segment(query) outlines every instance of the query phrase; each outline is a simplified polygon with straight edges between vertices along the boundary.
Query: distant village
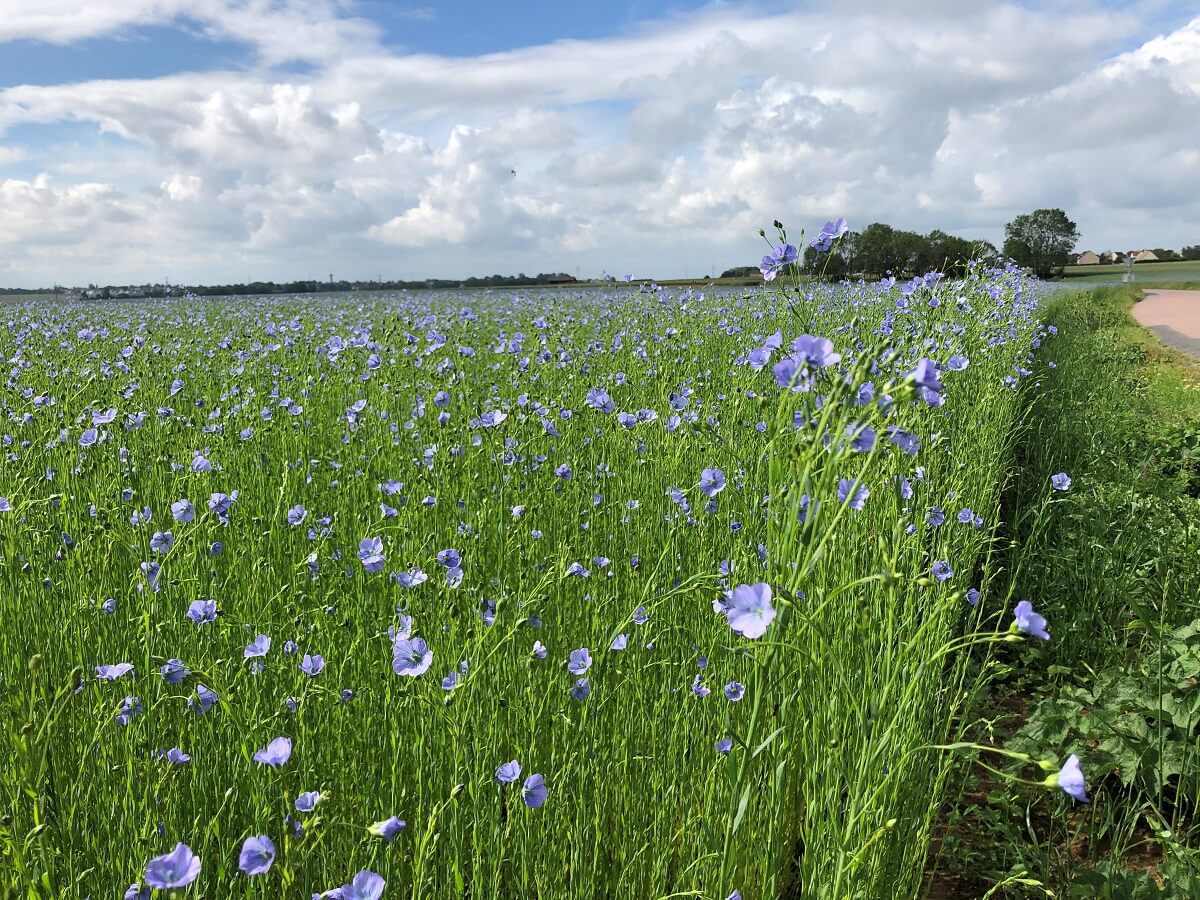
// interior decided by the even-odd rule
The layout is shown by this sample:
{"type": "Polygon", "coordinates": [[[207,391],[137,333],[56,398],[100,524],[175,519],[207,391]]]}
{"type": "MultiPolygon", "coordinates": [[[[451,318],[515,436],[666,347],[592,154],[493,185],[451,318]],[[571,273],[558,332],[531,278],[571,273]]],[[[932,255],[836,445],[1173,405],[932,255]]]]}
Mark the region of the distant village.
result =
{"type": "Polygon", "coordinates": [[[1105,251],[1101,252],[1085,251],[1072,258],[1071,264],[1080,266],[1110,264],[1121,264],[1143,262],[1178,261],[1200,259],[1200,246],[1183,247],[1183,252],[1162,248],[1121,251],[1105,251]]]}
{"type": "Polygon", "coordinates": [[[134,298],[159,297],[170,296],[173,292],[171,287],[167,285],[145,285],[136,286],[73,288],[66,289],[65,295],[68,300],[134,298]]]}

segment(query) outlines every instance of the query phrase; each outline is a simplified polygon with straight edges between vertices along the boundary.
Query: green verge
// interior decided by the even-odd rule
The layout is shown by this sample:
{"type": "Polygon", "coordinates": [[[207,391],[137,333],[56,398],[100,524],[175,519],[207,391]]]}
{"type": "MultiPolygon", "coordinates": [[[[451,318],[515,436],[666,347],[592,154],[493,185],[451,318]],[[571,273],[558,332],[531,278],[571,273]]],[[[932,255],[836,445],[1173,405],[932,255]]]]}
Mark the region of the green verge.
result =
{"type": "MultiPolygon", "coordinates": [[[[1137,285],[1143,287],[1162,282],[1176,282],[1200,278],[1200,261],[1163,261],[1165,262],[1142,263],[1135,264],[1133,272],[1137,285]]],[[[1125,264],[1103,264],[1087,266],[1066,266],[1063,275],[1068,280],[1102,280],[1119,283],[1126,273],[1125,264]]]]}
{"type": "Polygon", "coordinates": [[[1026,652],[1042,658],[1021,668],[991,696],[982,737],[1007,741],[1007,748],[1036,758],[1080,755],[1092,803],[1072,808],[1069,799],[968,772],[962,802],[951,814],[941,849],[942,869],[956,873],[967,897],[1008,881],[990,896],[1142,898],[1200,896],[1200,564],[1200,362],[1164,347],[1129,314],[1142,288],[1122,286],[1061,295],[1049,303],[1045,318],[1059,331],[1049,357],[1055,363],[1037,386],[1029,425],[1018,454],[1013,524],[1021,570],[1019,590],[1046,613],[1053,640],[1026,652]],[[1032,504],[1052,474],[1065,470],[1074,482],[1043,530],[1023,527],[1022,508],[1032,504]]]}

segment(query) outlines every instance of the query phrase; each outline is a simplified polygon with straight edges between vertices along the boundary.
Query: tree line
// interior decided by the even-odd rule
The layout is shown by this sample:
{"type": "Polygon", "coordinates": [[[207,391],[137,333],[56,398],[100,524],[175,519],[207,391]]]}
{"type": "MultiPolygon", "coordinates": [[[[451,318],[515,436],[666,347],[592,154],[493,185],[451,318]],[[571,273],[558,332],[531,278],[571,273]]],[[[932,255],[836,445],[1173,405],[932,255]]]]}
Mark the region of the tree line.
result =
{"type": "MultiPolygon", "coordinates": [[[[900,279],[939,270],[952,278],[963,274],[969,262],[975,259],[1011,259],[1043,280],[1061,276],[1079,239],[1078,227],[1061,208],[1043,208],[1018,216],[1006,225],[1002,252],[985,240],[971,240],[935,230],[924,235],[891,227],[883,223],[872,223],[860,232],[850,231],[838,238],[826,252],[807,245],[802,260],[788,267],[803,277],[823,277],[832,281],[854,276],[875,279],[890,275],[900,279]]],[[[1156,247],[1153,252],[1161,260],[1200,260],[1200,245],[1189,245],[1180,252],[1156,247]]],[[[740,267],[723,272],[721,277],[746,277],[759,271],[754,267],[740,267]]]]}
{"type": "MultiPolygon", "coordinates": [[[[473,276],[463,279],[432,278],[417,280],[303,280],[288,282],[260,281],[211,285],[197,284],[98,286],[92,283],[82,293],[91,298],[103,299],[136,297],[157,298],[187,295],[212,296],[325,293],[371,290],[440,289],[467,287],[514,287],[579,283],[575,277],[564,273],[542,273],[532,276],[520,273],[516,275],[473,276]]],[[[30,290],[20,289],[0,289],[0,294],[55,293],[49,289],[30,290]]]]}
{"type": "MultiPolygon", "coordinates": [[[[916,276],[932,271],[941,271],[952,277],[963,275],[969,261],[978,258],[997,258],[999,253],[989,241],[968,239],[936,229],[926,234],[895,228],[884,223],[875,222],[858,231],[849,231],[835,241],[829,251],[822,253],[810,245],[806,247],[801,261],[794,264],[803,277],[820,277],[835,281],[851,277],[875,279],[889,275],[899,278],[916,276]]],[[[721,277],[736,278],[759,274],[758,267],[738,267],[724,271],[721,277]]]]}
{"type": "Polygon", "coordinates": [[[542,273],[532,276],[520,273],[516,275],[473,276],[463,279],[434,278],[415,280],[298,281],[285,283],[259,282],[219,285],[172,286],[171,293],[176,294],[188,292],[200,295],[221,295],[322,293],[361,290],[440,289],[466,287],[516,287],[575,283],[578,279],[565,273],[542,273]]]}

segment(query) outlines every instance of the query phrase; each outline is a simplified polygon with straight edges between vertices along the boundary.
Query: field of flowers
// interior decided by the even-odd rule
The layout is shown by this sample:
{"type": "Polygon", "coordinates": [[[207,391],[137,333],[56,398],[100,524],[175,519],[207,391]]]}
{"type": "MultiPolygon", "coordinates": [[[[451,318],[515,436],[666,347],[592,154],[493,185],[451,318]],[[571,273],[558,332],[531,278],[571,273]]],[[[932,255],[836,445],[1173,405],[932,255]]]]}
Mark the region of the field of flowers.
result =
{"type": "MultiPolygon", "coordinates": [[[[1021,385],[1045,339],[1031,285],[1014,272],[976,267],[966,280],[698,293],[631,287],[575,292],[500,292],[11,305],[3,309],[0,494],[0,883],[30,897],[474,897],[915,897],[948,769],[964,706],[982,674],[967,664],[972,646],[1013,663],[1012,646],[1053,629],[998,576],[994,552],[1000,500],[1022,411],[1021,385]]],[[[1066,764],[1060,786],[1082,795],[1077,765],[1066,764]]]]}

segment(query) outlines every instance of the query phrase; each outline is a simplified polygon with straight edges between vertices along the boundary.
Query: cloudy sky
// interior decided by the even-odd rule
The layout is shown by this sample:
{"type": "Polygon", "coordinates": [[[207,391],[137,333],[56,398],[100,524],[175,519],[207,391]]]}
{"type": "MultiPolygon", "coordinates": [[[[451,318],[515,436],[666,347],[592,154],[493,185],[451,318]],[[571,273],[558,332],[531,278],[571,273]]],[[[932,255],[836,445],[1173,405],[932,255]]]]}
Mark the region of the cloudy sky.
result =
{"type": "Polygon", "coordinates": [[[589,4],[540,0],[408,4],[393,0],[0,0],[0,286],[171,281],[214,283],[255,279],[420,277],[548,271],[678,276],[755,263],[762,250],[756,229],[778,218],[796,230],[844,214],[856,228],[877,220],[916,230],[941,229],[997,242],[1012,215],[1040,206],[1061,206],[1081,225],[1083,250],[1200,243],[1200,20],[1194,2],[865,0],[849,3],[611,0],[589,4]]]}

